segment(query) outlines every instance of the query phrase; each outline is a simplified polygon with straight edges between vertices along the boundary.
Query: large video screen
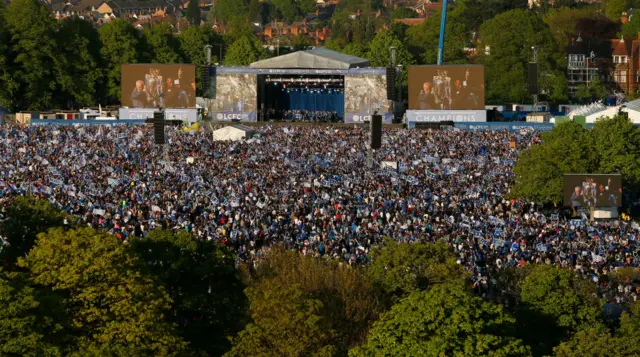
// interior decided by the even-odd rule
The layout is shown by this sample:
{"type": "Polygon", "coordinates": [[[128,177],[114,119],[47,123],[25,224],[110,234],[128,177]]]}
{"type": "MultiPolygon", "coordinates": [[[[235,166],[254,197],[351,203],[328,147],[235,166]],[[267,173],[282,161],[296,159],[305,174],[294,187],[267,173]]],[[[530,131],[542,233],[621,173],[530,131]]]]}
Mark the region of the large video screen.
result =
{"type": "Polygon", "coordinates": [[[621,175],[617,174],[606,175],[598,174],[570,174],[564,175],[563,194],[564,200],[564,205],[568,207],[617,207],[621,206],[622,188],[621,175]]]}
{"type": "Polygon", "coordinates": [[[136,108],[196,108],[196,87],[195,66],[186,64],[169,65],[161,64],[123,64],[121,68],[121,102],[123,107],[136,108]]]}
{"type": "Polygon", "coordinates": [[[392,120],[390,112],[391,103],[387,98],[386,75],[355,75],[353,76],[345,76],[344,86],[345,98],[345,122],[358,122],[368,120],[376,111],[386,119],[392,120]]]}
{"type": "Polygon", "coordinates": [[[409,81],[408,85],[409,105],[409,110],[485,110],[484,67],[480,65],[449,65],[447,66],[410,66],[408,70],[409,81]]]}
{"type": "Polygon", "coordinates": [[[257,76],[254,74],[218,74],[216,77],[216,96],[210,105],[210,109],[213,115],[213,119],[225,121],[232,120],[253,121],[257,121],[257,76]]]}

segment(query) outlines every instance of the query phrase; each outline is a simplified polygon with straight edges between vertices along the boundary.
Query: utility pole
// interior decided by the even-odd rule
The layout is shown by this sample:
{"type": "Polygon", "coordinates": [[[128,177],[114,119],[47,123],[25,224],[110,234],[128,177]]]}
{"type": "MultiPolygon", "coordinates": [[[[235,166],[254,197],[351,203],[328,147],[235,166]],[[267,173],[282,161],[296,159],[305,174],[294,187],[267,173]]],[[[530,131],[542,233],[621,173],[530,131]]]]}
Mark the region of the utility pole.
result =
{"type": "Polygon", "coordinates": [[[444,50],[445,32],[446,24],[447,10],[448,0],[443,0],[442,3],[443,4],[442,9],[441,25],[438,51],[438,55],[437,64],[442,66],[443,62],[444,50]]]}
{"type": "MultiPolygon", "coordinates": [[[[212,45],[207,44],[205,47],[205,52],[207,64],[207,69],[206,73],[207,77],[209,75],[212,59],[212,45]]],[[[203,98],[205,102],[206,109],[209,115],[211,113],[210,102],[209,96],[207,92],[208,92],[209,88],[204,88],[204,84],[203,87],[203,98]]],[[[210,81],[208,80],[204,81],[203,79],[203,83],[206,83],[210,85],[210,81]]],[[[204,110],[203,112],[203,119],[205,119],[204,110]]]]}

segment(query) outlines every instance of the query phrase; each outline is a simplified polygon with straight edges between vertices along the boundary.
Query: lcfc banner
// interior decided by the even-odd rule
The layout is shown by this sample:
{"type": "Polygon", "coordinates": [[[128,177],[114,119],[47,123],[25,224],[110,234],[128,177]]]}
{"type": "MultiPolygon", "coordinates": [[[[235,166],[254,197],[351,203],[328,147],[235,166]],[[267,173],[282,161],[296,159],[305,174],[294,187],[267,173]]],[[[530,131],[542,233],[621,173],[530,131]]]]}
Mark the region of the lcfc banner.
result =
{"type": "MultiPolygon", "coordinates": [[[[344,120],[345,123],[362,123],[371,121],[372,115],[368,114],[352,113],[345,113],[344,120]]],[[[393,113],[382,113],[380,114],[383,118],[383,123],[387,124],[391,124],[393,121],[393,113]]]]}
{"type": "MultiPolygon", "coordinates": [[[[166,108],[164,111],[166,120],[175,120],[188,121],[189,123],[193,123],[197,121],[197,108],[166,108]]],[[[141,120],[153,118],[155,109],[137,108],[119,108],[119,119],[132,119],[141,120]]]]}
{"type": "Polygon", "coordinates": [[[466,122],[487,122],[486,110],[462,110],[458,111],[452,110],[408,110],[406,114],[408,122],[438,122],[443,121],[466,122]]]}
{"type": "Polygon", "coordinates": [[[218,121],[232,121],[253,122],[257,121],[257,112],[214,112],[212,115],[212,119],[218,121]]]}

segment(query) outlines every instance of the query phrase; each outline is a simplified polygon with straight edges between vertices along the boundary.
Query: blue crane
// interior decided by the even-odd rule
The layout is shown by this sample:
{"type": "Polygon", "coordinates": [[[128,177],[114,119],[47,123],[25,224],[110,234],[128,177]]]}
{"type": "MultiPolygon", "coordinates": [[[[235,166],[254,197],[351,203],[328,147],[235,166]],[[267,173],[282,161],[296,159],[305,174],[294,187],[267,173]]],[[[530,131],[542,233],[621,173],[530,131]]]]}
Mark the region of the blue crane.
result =
{"type": "Polygon", "coordinates": [[[443,65],[444,48],[445,30],[446,22],[447,6],[448,0],[443,0],[442,5],[443,3],[442,10],[441,25],[439,43],[438,52],[437,65],[443,65]]]}

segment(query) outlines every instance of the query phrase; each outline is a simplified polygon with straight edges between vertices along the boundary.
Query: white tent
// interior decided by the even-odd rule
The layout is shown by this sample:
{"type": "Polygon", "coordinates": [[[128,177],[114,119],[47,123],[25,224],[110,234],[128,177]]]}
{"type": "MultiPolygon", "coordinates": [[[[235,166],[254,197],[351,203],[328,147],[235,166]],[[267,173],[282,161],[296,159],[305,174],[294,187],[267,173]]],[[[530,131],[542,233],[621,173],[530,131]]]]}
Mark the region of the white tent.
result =
{"type": "Polygon", "coordinates": [[[254,130],[246,126],[242,125],[238,125],[234,126],[229,126],[213,131],[213,137],[214,141],[234,141],[245,140],[251,138],[255,134],[254,130]]]}

